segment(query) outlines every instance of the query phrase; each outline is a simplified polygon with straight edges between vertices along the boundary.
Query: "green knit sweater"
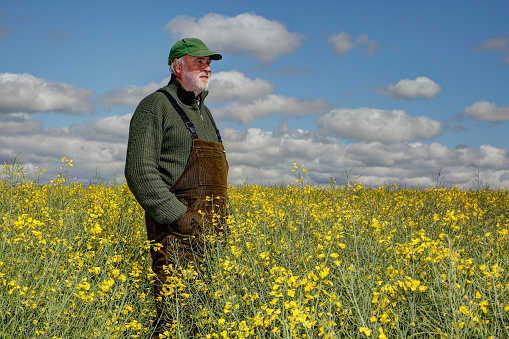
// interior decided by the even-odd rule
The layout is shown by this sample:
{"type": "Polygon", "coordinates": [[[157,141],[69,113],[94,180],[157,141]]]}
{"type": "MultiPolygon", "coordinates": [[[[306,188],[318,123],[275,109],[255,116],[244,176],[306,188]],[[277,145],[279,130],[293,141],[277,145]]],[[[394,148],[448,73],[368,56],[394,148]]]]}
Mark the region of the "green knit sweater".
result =
{"type": "MultiPolygon", "coordinates": [[[[186,211],[186,207],[168,190],[181,175],[188,161],[192,147],[192,140],[190,132],[186,127],[183,121],[164,94],[155,92],[144,98],[137,107],[131,119],[125,169],[125,175],[128,186],[137,200],[147,213],[157,222],[163,224],[170,224],[180,219],[186,211]]],[[[173,74],[170,81],[163,89],[171,94],[181,106],[195,127],[199,138],[208,141],[218,141],[210,111],[203,103],[208,92],[204,91],[200,94],[201,104],[199,109],[193,91],[187,90],[173,74]]]]}

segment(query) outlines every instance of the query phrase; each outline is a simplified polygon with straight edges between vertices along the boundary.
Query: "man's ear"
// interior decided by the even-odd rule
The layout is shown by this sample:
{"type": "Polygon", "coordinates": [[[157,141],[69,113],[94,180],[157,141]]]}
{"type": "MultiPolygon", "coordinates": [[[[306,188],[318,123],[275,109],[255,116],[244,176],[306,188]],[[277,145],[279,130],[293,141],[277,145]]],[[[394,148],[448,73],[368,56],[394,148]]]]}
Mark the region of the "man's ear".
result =
{"type": "Polygon", "coordinates": [[[182,65],[181,63],[176,60],[178,59],[174,59],[173,61],[173,65],[175,72],[175,73],[180,74],[182,70],[182,65]]]}

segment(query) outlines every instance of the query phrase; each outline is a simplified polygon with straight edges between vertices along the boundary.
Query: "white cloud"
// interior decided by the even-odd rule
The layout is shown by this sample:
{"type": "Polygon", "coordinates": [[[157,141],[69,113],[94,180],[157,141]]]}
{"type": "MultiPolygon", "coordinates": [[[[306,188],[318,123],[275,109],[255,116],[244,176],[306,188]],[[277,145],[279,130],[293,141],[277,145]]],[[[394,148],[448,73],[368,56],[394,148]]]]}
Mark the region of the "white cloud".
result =
{"type": "MultiPolygon", "coordinates": [[[[261,79],[252,80],[246,77],[243,73],[233,70],[234,71],[223,71],[216,73],[212,73],[211,81],[209,87],[209,94],[207,97],[207,103],[218,103],[228,101],[234,99],[247,99],[265,96],[273,92],[275,86],[268,81],[261,79]]],[[[100,95],[97,100],[104,104],[115,106],[121,106],[136,107],[142,99],[146,96],[162,87],[166,86],[170,79],[170,76],[157,83],[153,82],[141,87],[130,85],[124,88],[117,88],[100,95]]]]}
{"type": "Polygon", "coordinates": [[[273,84],[266,80],[258,79],[252,80],[246,77],[243,73],[233,70],[234,71],[213,73],[209,87],[209,94],[207,97],[207,102],[222,102],[234,99],[241,99],[261,97],[265,96],[273,92],[274,88],[273,84]]]}
{"type": "Polygon", "coordinates": [[[320,167],[320,160],[328,160],[332,158],[320,156],[328,153],[332,155],[338,164],[341,157],[339,150],[340,146],[331,142],[319,141],[315,135],[302,131],[283,129],[279,131],[268,132],[255,128],[239,131],[229,128],[225,128],[222,133],[224,145],[227,150],[227,156],[230,166],[229,180],[233,183],[240,183],[246,180],[253,182],[277,182],[284,181],[288,183],[292,181],[291,171],[294,162],[303,163],[316,162],[318,166],[314,167],[318,172],[324,171],[320,167]]]}
{"type": "Polygon", "coordinates": [[[1,116],[0,135],[10,135],[15,136],[31,134],[38,133],[42,131],[42,124],[38,121],[34,119],[31,115],[24,113],[9,113],[1,116]]]}
{"type": "Polygon", "coordinates": [[[127,139],[130,121],[132,114],[126,114],[121,116],[117,115],[111,116],[93,121],[89,123],[74,124],[70,126],[69,131],[70,134],[75,137],[80,137],[86,140],[95,141],[105,141],[115,143],[115,142],[122,143],[127,143],[127,139]]]}
{"type": "Polygon", "coordinates": [[[236,101],[232,103],[214,110],[214,115],[220,118],[232,120],[240,122],[244,124],[249,124],[257,119],[264,118],[279,113],[291,116],[306,115],[323,112],[331,108],[331,104],[318,99],[311,100],[288,97],[280,95],[271,94],[265,97],[248,101],[236,101]]]}
{"type": "Polygon", "coordinates": [[[296,130],[281,129],[269,132],[254,128],[240,131],[228,128],[223,130],[224,142],[230,167],[229,181],[233,183],[252,182],[292,182],[296,178],[290,173],[294,163],[303,164],[309,173],[305,178],[312,183],[326,183],[331,176],[339,180],[344,171],[356,166],[354,173],[362,174],[361,181],[366,184],[376,186],[392,183],[410,186],[431,186],[435,184],[433,176],[442,167],[443,184],[470,188],[478,170],[483,172],[482,180],[493,187],[507,187],[509,183],[509,156],[505,150],[486,145],[476,148],[453,149],[435,142],[430,145],[419,143],[398,143],[387,145],[377,142],[344,144],[332,138],[324,138],[314,133],[296,130]]]}
{"type": "MultiPolygon", "coordinates": [[[[433,175],[442,167],[443,184],[470,188],[477,175],[478,170],[482,172],[481,180],[494,188],[509,187],[509,157],[506,151],[489,145],[473,148],[452,149],[438,143],[427,145],[420,142],[385,144],[379,142],[346,144],[332,137],[325,137],[313,132],[289,129],[283,126],[270,132],[255,128],[240,130],[226,128],[221,131],[230,167],[229,182],[236,184],[245,182],[256,183],[291,183],[296,179],[292,172],[293,163],[302,164],[308,171],[305,180],[312,184],[324,184],[333,176],[341,184],[341,175],[352,166],[357,166],[353,173],[362,174],[360,181],[367,185],[377,186],[392,183],[410,186],[430,186],[434,184],[433,175]]],[[[9,155],[16,155],[29,174],[35,172],[35,166],[49,170],[42,181],[53,180],[62,164],[60,160],[64,156],[73,160],[74,166],[68,174],[84,182],[93,180],[96,170],[107,182],[115,176],[122,182],[125,162],[127,131],[127,125],[130,115],[106,118],[67,129],[55,127],[44,130],[34,125],[32,133],[19,135],[0,133],[0,154],[7,163],[9,155]],[[95,138],[102,134],[111,136],[108,140],[95,138]]],[[[25,115],[11,116],[10,128],[21,130],[33,117],[25,115]]]]}
{"type": "Polygon", "coordinates": [[[503,107],[497,108],[495,103],[491,103],[486,101],[478,101],[472,105],[465,108],[461,115],[469,116],[474,119],[484,121],[488,121],[492,123],[499,123],[509,120],[509,107],[503,107]]]}
{"type": "Polygon", "coordinates": [[[4,73],[0,73],[0,113],[4,113],[23,112],[27,113],[40,112],[56,112],[66,114],[84,114],[89,113],[94,110],[94,105],[91,100],[94,90],[77,89],[69,84],[60,82],[49,82],[26,73],[22,74],[4,73]]]}
{"type": "Polygon", "coordinates": [[[89,181],[97,170],[108,180],[112,180],[115,175],[122,180],[124,167],[128,133],[128,125],[131,115],[117,116],[112,116],[97,120],[87,124],[73,125],[69,128],[51,127],[47,129],[41,128],[40,123],[36,121],[29,115],[12,114],[2,116],[0,139],[0,158],[8,163],[10,156],[19,154],[18,159],[22,165],[29,169],[28,173],[34,172],[35,165],[48,171],[44,179],[49,180],[54,179],[62,164],[60,160],[64,156],[73,160],[75,166],[70,170],[70,174],[85,182],[89,181]],[[3,127],[5,121],[12,133],[3,133],[3,127]],[[30,125],[30,133],[19,134],[15,131],[22,131],[26,129],[30,125]]]}
{"type": "Polygon", "coordinates": [[[198,19],[187,16],[178,16],[166,24],[166,28],[176,40],[187,37],[198,37],[212,50],[220,53],[227,52],[244,55],[253,55],[262,62],[270,62],[285,54],[292,53],[301,46],[301,34],[289,32],[285,26],[276,20],[269,20],[261,16],[245,13],[232,17],[211,13],[198,19]]]}
{"type": "Polygon", "coordinates": [[[109,105],[116,106],[121,106],[136,107],[143,98],[148,95],[162,87],[166,86],[169,81],[170,77],[167,77],[159,83],[152,82],[144,86],[140,87],[130,85],[124,88],[116,88],[105,93],[99,96],[98,100],[102,103],[109,105]]]}
{"type": "MultiPolygon", "coordinates": [[[[261,79],[249,79],[243,73],[233,70],[233,71],[213,73],[206,102],[214,104],[232,101],[223,107],[214,109],[214,117],[227,119],[245,124],[251,123],[257,119],[264,118],[279,113],[291,116],[306,115],[324,112],[332,107],[332,105],[319,99],[309,100],[295,98],[272,94],[275,86],[268,81],[261,79]]],[[[122,105],[134,107],[147,95],[168,83],[169,77],[158,84],[152,83],[142,87],[130,86],[123,89],[116,89],[99,96],[99,101],[105,104],[114,105],[122,105]]]]}
{"type": "Polygon", "coordinates": [[[352,49],[360,46],[365,45],[365,49],[368,55],[374,55],[380,49],[380,45],[377,41],[369,40],[369,36],[366,34],[361,35],[355,39],[345,32],[341,32],[338,34],[334,35],[329,38],[329,41],[332,42],[334,52],[339,55],[344,55],[352,49]]]}
{"type": "Polygon", "coordinates": [[[260,79],[251,80],[242,73],[237,71],[231,71],[213,74],[209,90],[208,102],[225,102],[233,99],[237,99],[224,106],[214,109],[214,116],[220,119],[240,122],[244,124],[249,124],[258,119],[265,118],[278,113],[292,116],[307,115],[324,112],[332,107],[332,105],[319,99],[312,100],[295,98],[272,94],[275,86],[268,81],[260,79]]]}
{"type": "Polygon", "coordinates": [[[391,85],[383,86],[379,87],[377,91],[379,92],[397,99],[414,99],[419,98],[434,99],[442,90],[441,86],[432,80],[425,76],[421,76],[413,80],[407,79],[400,80],[396,85],[391,85]]]}
{"type": "Polygon", "coordinates": [[[403,110],[395,110],[391,111],[368,108],[359,108],[357,109],[336,109],[318,118],[316,123],[324,132],[339,136],[345,139],[367,142],[378,141],[382,143],[387,144],[420,139],[430,139],[440,134],[443,128],[443,124],[430,118],[421,116],[417,117],[408,116],[403,110]]]}

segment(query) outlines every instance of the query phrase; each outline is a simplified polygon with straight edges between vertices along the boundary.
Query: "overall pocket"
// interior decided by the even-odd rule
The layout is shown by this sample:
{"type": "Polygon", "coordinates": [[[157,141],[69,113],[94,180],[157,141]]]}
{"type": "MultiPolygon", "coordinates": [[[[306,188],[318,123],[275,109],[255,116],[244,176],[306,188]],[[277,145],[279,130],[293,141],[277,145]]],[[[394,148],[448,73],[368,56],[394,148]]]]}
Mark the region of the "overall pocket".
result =
{"type": "Polygon", "coordinates": [[[177,221],[169,225],[168,226],[169,232],[178,236],[191,236],[196,235],[200,232],[202,219],[202,216],[199,212],[199,198],[179,198],[180,201],[186,205],[187,209],[184,215],[177,221]]]}

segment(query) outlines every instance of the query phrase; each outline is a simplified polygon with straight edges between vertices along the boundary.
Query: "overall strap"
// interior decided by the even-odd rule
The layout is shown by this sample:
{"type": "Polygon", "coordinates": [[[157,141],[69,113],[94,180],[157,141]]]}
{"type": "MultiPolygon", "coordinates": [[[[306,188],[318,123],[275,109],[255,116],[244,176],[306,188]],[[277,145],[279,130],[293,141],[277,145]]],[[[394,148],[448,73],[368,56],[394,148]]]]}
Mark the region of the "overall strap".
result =
{"type": "Polygon", "coordinates": [[[218,138],[218,142],[222,143],[222,141],[220,133],[210,113],[208,113],[210,121],[211,121],[214,128],[215,128],[216,134],[218,138]]]}
{"type": "Polygon", "coordinates": [[[158,92],[163,93],[168,99],[174,108],[180,116],[185,124],[188,130],[190,131],[192,139],[197,139],[198,137],[196,130],[193,123],[190,120],[176,100],[167,92],[161,89],[156,92],[158,92]]]}

